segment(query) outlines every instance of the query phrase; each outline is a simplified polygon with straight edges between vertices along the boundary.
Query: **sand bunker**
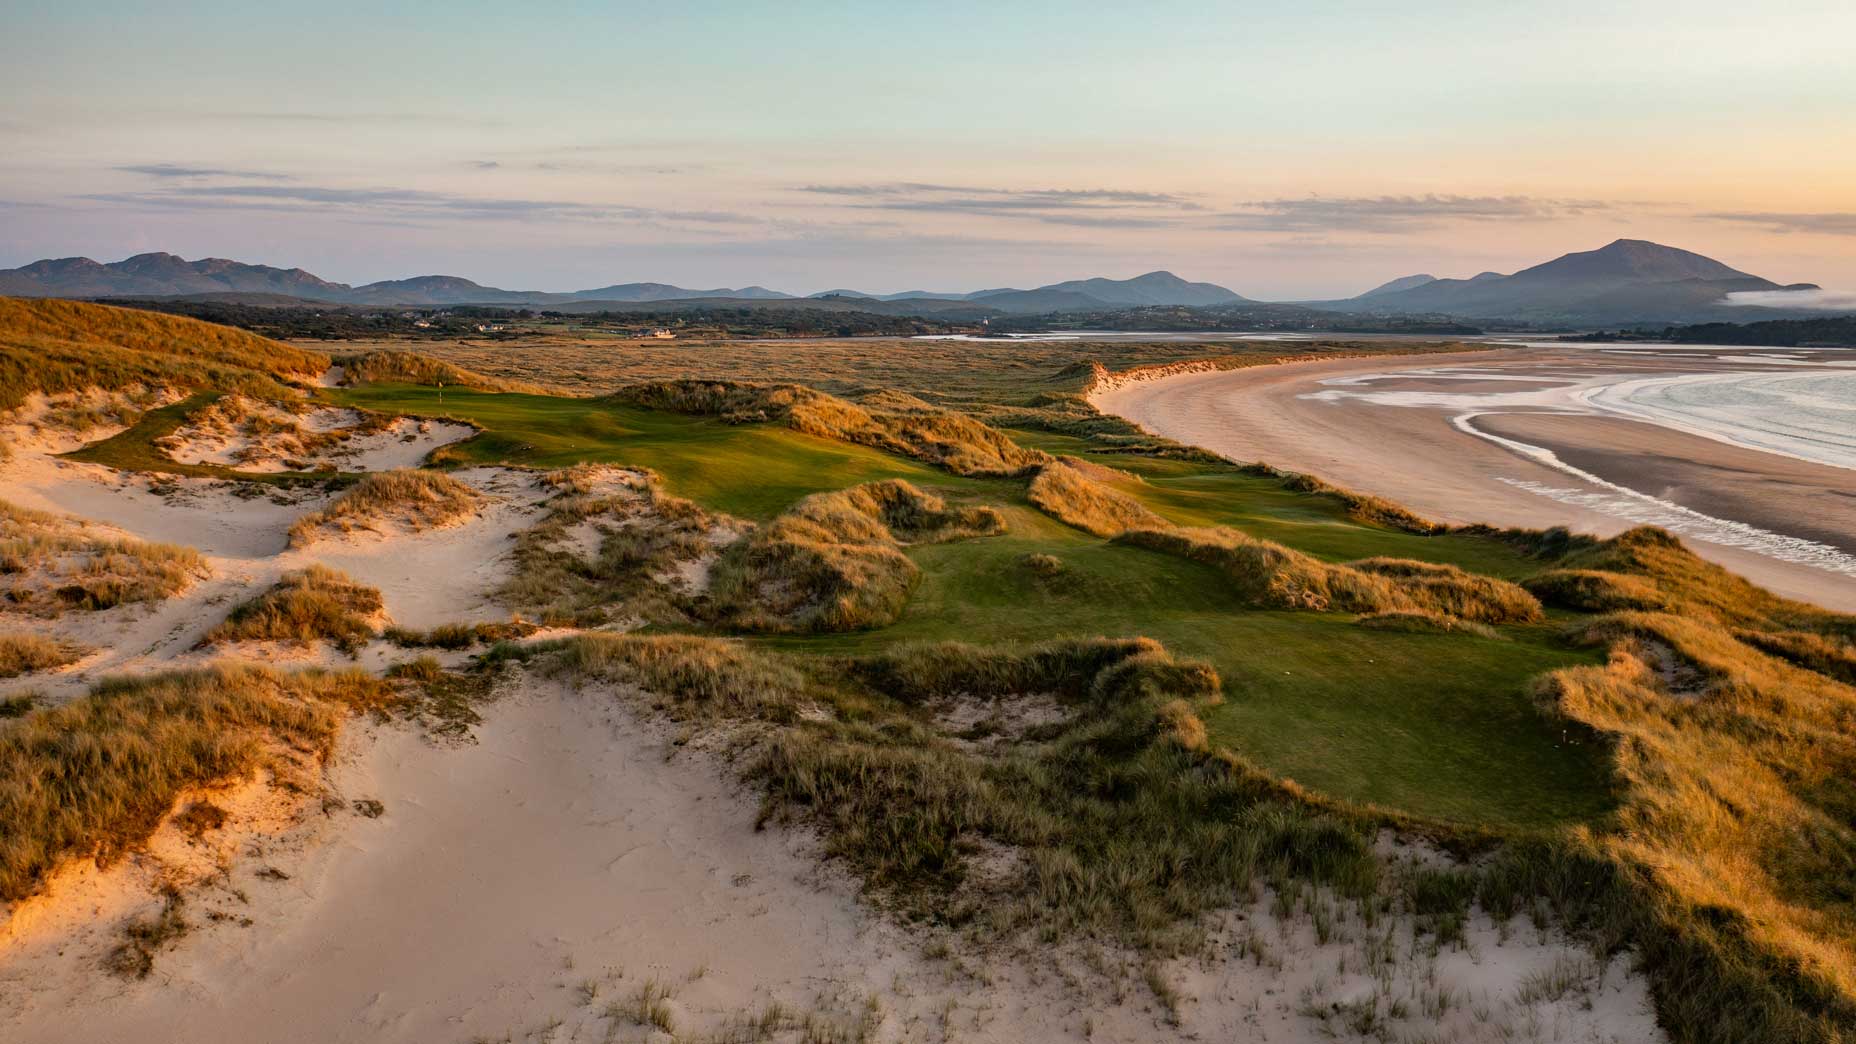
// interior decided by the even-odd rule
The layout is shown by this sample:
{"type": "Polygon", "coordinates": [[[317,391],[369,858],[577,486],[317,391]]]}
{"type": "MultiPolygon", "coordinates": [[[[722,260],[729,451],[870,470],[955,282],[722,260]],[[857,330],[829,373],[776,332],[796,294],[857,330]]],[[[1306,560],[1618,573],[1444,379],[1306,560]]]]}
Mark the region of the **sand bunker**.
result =
{"type": "Polygon", "coordinates": [[[475,428],[458,422],[406,417],[388,418],[347,409],[302,406],[293,409],[230,395],[194,413],[187,423],[157,443],[175,462],[218,465],[256,473],[327,470],[348,471],[380,471],[419,465],[434,449],[474,436],[475,428]]]}

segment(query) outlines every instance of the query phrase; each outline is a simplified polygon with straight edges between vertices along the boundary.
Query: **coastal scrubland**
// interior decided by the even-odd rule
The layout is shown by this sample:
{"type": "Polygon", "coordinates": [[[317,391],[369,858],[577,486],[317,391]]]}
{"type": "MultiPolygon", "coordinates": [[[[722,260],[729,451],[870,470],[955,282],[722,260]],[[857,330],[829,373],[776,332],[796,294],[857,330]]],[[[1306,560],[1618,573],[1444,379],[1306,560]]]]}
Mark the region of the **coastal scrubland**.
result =
{"type": "MultiPolygon", "coordinates": [[[[0,857],[0,897],[30,896],[63,859],[119,853],[146,837],[186,788],[253,774],[280,744],[325,757],[345,715],[402,703],[409,685],[464,723],[492,674],[563,680],[673,722],[679,744],[717,743],[760,795],[762,826],[798,821],[902,923],[984,940],[1111,943],[1150,958],[1196,952],[1215,912],[1271,901],[1287,916],[1402,917],[1438,946],[1458,944],[1472,915],[1530,918],[1582,940],[1598,959],[1627,951],[1650,979],[1660,1024],[1675,1041],[1847,1040],[1856,1024],[1856,903],[1846,886],[1856,859],[1856,690],[1850,687],[1856,620],[1772,595],[1701,559],[1671,535],[1644,527],[1610,538],[1437,524],[1382,500],[1161,440],[1089,408],[1085,392],[1139,362],[1265,365],[1283,346],[1118,346],[1108,367],[1076,354],[1095,347],[929,345],[916,356],[866,347],[808,360],[764,346],[651,362],[592,396],[549,394],[496,381],[571,386],[552,360],[506,363],[467,351],[349,365],[345,383],[290,392],[380,416],[454,419],[477,430],[416,469],[338,478],[346,492],[290,529],[300,555],[333,529],[466,523],[483,508],[478,491],[446,472],[464,464],[532,469],[544,490],[497,586],[502,604],[566,633],[480,619],[397,636],[403,645],[485,649],[472,665],[421,657],[379,676],[218,665],[110,680],[0,723],[0,857]],[[1386,838],[1441,854],[1415,863],[1386,856],[1386,838]]],[[[368,581],[310,564],[228,610],[213,640],[321,641],[357,650],[377,640],[381,596],[368,581]]],[[[225,389],[176,377],[163,386],[186,394],[75,457],[177,476],[154,441],[225,389]]],[[[6,544],[9,577],[39,576],[95,553],[6,544]]],[[[1368,1025],[1403,1034],[1419,1019],[1376,995],[1368,1025]]],[[[18,508],[4,517],[27,538],[66,523],[18,508]]],[[[279,385],[314,375],[227,359],[279,385]]],[[[17,397],[58,394],[72,378],[51,372],[17,397]]],[[[1294,353],[1371,349],[1297,344],[1294,353]]]]}

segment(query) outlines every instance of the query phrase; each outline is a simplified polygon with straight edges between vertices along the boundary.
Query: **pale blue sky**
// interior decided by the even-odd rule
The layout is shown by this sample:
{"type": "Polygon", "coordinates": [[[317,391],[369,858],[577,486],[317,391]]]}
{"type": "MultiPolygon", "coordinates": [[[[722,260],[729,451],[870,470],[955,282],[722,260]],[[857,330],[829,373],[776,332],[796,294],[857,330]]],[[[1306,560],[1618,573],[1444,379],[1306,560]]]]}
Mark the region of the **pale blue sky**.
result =
{"type": "Polygon", "coordinates": [[[1207,4],[477,4],[324,5],[0,3],[0,265],[81,253],[106,261],[150,248],[298,266],[350,283],[440,270],[506,286],[563,289],[641,278],[708,286],[758,282],[789,290],[1017,285],[1165,267],[1265,298],[1346,293],[1413,270],[1448,275],[1514,267],[1625,235],[1684,245],[1773,278],[1856,287],[1856,5],[1846,3],[1578,2],[1207,4]]]}

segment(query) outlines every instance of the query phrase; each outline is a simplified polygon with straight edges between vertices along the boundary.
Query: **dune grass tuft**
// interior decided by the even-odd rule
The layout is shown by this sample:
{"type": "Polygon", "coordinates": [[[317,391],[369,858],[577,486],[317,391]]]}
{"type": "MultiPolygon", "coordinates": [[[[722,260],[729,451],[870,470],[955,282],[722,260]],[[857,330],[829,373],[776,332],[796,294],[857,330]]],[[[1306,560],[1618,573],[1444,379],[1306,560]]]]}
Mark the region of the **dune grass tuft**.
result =
{"type": "Polygon", "coordinates": [[[1374,630],[1414,633],[1465,633],[1487,638],[1499,638],[1499,633],[1486,624],[1424,609],[1382,611],[1365,615],[1357,621],[1359,626],[1374,630]]]}
{"type": "Polygon", "coordinates": [[[582,466],[544,474],[542,481],[558,491],[542,521],[517,535],[512,574],[496,593],[506,605],[555,625],[598,626],[619,615],[660,622],[688,622],[686,591],[674,590],[665,580],[684,567],[718,553],[718,543],[731,539],[746,524],[665,492],[662,482],[652,473],[599,466],[582,466]],[[593,540],[591,549],[572,546],[576,529],[593,540]]]}
{"type": "Polygon", "coordinates": [[[0,500],[0,602],[41,615],[55,615],[66,609],[97,610],[126,603],[158,601],[182,592],[210,571],[204,559],[192,548],[105,535],[80,520],[24,508],[0,500]]]}
{"type": "Polygon", "coordinates": [[[1347,563],[1350,568],[1369,574],[1391,578],[1402,593],[1425,611],[1488,624],[1538,621],[1544,615],[1539,600],[1519,585],[1504,580],[1470,573],[1454,565],[1397,558],[1377,557],[1347,563]]]}
{"type": "Polygon", "coordinates": [[[495,392],[540,391],[536,386],[521,382],[493,378],[417,353],[398,350],[377,350],[360,355],[341,358],[343,384],[396,383],[470,388],[495,392]]]}
{"type": "Polygon", "coordinates": [[[1654,583],[1641,577],[1595,569],[1551,569],[1526,579],[1522,585],[1545,603],[1559,607],[1591,612],[1611,612],[1623,610],[1657,611],[1666,608],[1666,600],[1654,583]]]}
{"type": "Polygon", "coordinates": [[[358,529],[372,529],[396,519],[415,530],[437,528],[474,516],[483,501],[483,495],[468,485],[441,472],[415,469],[401,469],[368,474],[321,510],[298,519],[289,529],[290,545],[300,547],[312,543],[326,530],[348,533],[358,529]]]}
{"type": "Polygon", "coordinates": [[[717,563],[712,575],[709,610],[730,626],[759,631],[843,631],[884,626],[900,615],[920,571],[901,549],[904,542],[917,543],[1003,533],[1004,517],[990,507],[950,507],[944,500],[901,480],[888,480],[805,497],[787,512],[735,544],[717,563]]]}
{"type": "Polygon", "coordinates": [[[389,687],[360,671],[285,673],[250,665],[218,665],[213,667],[102,681],[85,696],[59,706],[37,710],[0,727],[0,824],[0,900],[20,900],[38,891],[46,875],[66,860],[92,857],[107,862],[147,839],[185,790],[244,777],[265,763],[273,746],[283,744],[326,758],[348,709],[375,705],[391,696],[389,687]]]}
{"type": "Polygon", "coordinates": [[[375,619],[385,610],[379,590],[359,583],[340,571],[314,563],[302,569],[285,573],[274,586],[256,598],[234,608],[227,617],[204,636],[203,644],[242,641],[283,641],[306,645],[325,641],[347,652],[354,652],[376,636],[375,619]]]}
{"type": "Polygon", "coordinates": [[[1031,481],[1028,493],[1031,504],[1063,522],[1104,538],[1115,537],[1130,529],[1165,529],[1169,524],[1135,498],[1090,478],[1083,469],[1066,460],[1044,465],[1031,481]]]}
{"type": "Polygon", "coordinates": [[[90,650],[79,644],[39,634],[19,632],[0,632],[0,679],[11,678],[30,672],[65,666],[84,657],[90,650]]]}

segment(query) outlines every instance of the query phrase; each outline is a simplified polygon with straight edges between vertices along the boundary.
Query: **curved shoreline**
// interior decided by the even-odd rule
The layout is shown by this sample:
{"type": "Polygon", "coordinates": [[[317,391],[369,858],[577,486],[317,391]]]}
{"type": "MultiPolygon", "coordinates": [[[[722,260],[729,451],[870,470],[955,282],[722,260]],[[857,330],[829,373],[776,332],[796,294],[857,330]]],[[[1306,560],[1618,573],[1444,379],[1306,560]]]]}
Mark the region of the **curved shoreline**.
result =
{"type": "MultiPolygon", "coordinates": [[[[1224,371],[1179,364],[1101,381],[1087,396],[1093,405],[1162,436],[1241,460],[1311,473],[1348,488],[1385,497],[1441,521],[1538,528],[1559,525],[1607,536],[1643,522],[1666,525],[1687,537],[1697,552],[1778,593],[1843,611],[1856,611],[1856,507],[1844,469],[1792,459],[1614,415],[1608,427],[1542,403],[1485,412],[1477,421],[1501,417],[1505,431],[1465,430],[1455,419],[1475,407],[1447,408],[1420,393],[1394,404],[1318,394],[1325,381],[1412,370],[1409,381],[1423,383],[1426,368],[1485,372],[1490,379],[1513,380],[1530,370],[1563,376],[1579,360],[1558,349],[1503,349],[1465,354],[1328,359],[1224,371]],[[1530,424],[1553,427],[1551,441],[1516,435],[1530,424]],[[1797,517],[1811,517],[1814,525],[1799,527],[1797,517]]],[[[1436,383],[1467,379],[1455,372],[1436,383]]]]}

